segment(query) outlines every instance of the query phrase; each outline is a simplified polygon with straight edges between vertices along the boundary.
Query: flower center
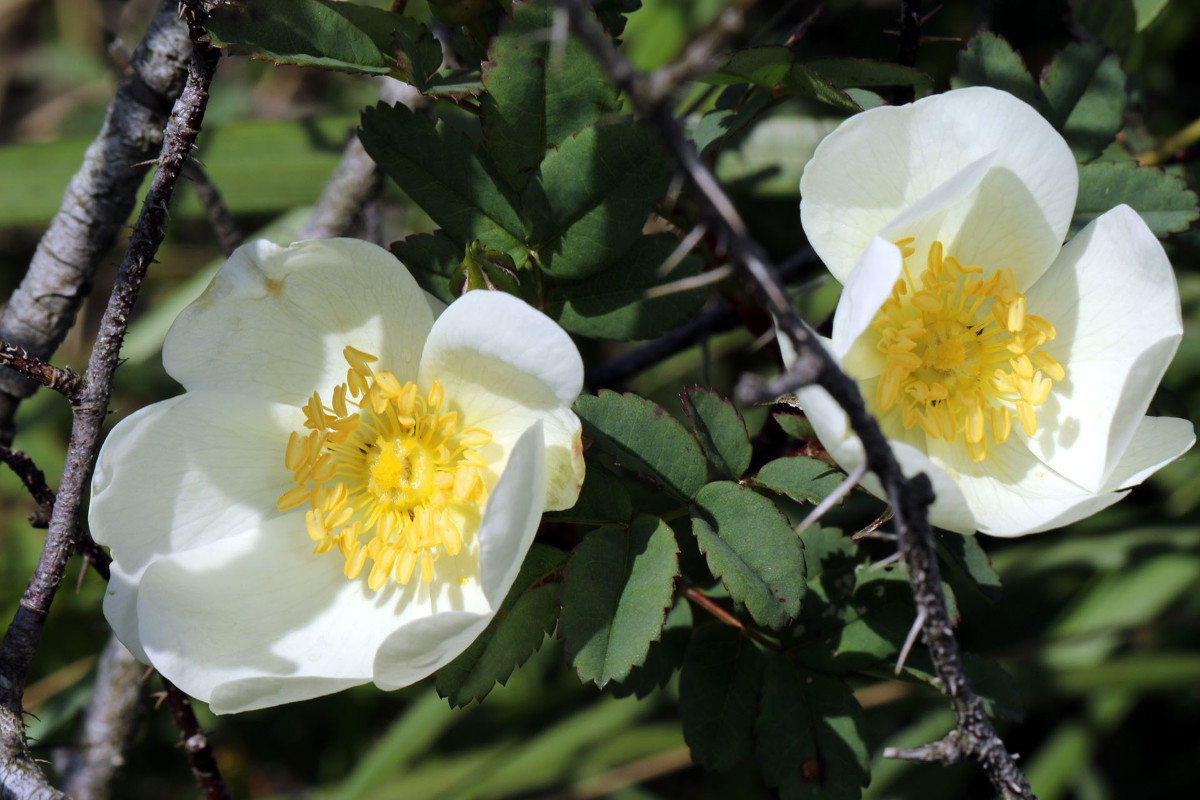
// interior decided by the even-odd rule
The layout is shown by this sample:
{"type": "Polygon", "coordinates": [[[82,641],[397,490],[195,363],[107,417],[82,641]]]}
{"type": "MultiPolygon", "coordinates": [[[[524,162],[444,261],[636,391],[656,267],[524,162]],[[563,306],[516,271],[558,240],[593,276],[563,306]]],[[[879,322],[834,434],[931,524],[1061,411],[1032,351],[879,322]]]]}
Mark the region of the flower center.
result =
{"type": "Polygon", "coordinates": [[[406,586],[419,562],[422,581],[431,582],[435,561],[442,551],[452,556],[460,553],[464,539],[455,519],[485,504],[487,493],[482,474],[488,462],[474,449],[492,442],[491,433],[479,428],[460,428],[456,411],[442,413],[443,389],[435,380],[427,396],[420,396],[414,382],[400,383],[391,372],[371,370],[377,357],[347,346],[343,352],[349,366],[346,382],[336,387],[328,407],[315,392],[304,407],[306,431],[293,431],[283,460],[297,485],[279,498],[278,509],[286,510],[309,502],[305,525],[320,554],[336,548],[345,560],[345,575],[354,580],[369,560],[368,586],[377,591],[391,578],[406,586]]]}
{"type": "Polygon", "coordinates": [[[1039,347],[1055,337],[1055,329],[1045,319],[1026,313],[1026,297],[1017,292],[1011,269],[998,269],[985,278],[981,266],[963,266],[952,256],[944,256],[941,242],[931,244],[925,269],[914,282],[907,259],[915,253],[911,238],[896,241],[904,259],[904,272],[871,324],[879,334],[878,349],[887,359],[873,402],[880,413],[898,406],[905,430],[918,426],[932,439],[953,442],[961,437],[973,462],[983,461],[987,453],[986,433],[998,445],[1008,438],[1014,411],[1027,435],[1036,434],[1035,409],[1045,401],[1054,382],[1065,378],[1063,367],[1039,347]]]}

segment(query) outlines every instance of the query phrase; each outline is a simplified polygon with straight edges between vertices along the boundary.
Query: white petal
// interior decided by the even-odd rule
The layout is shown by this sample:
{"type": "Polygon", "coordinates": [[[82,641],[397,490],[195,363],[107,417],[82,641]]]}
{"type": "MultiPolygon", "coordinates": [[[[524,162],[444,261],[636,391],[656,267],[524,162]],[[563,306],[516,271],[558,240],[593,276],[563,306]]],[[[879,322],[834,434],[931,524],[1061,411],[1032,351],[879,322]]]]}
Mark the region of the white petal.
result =
{"type": "Polygon", "coordinates": [[[442,383],[447,401],[458,406],[465,424],[484,428],[494,434],[494,445],[479,450],[495,470],[503,469],[507,450],[519,435],[539,420],[544,424],[547,486],[546,509],[551,510],[571,507],[577,498],[584,474],[580,422],[570,408],[582,388],[583,370],[581,358],[569,336],[557,324],[522,301],[500,292],[479,290],[468,293],[450,305],[432,327],[420,367],[420,384],[427,387],[434,379],[442,383]]]}
{"type": "Polygon", "coordinates": [[[433,320],[430,304],[407,270],[389,252],[369,243],[348,238],[299,242],[283,248],[261,240],[242,246],[227,260],[206,292],[179,315],[164,342],[163,357],[166,370],[189,390],[201,387],[262,396],[285,403],[302,403],[316,390],[326,393],[345,379],[347,366],[341,352],[348,345],[380,357],[379,367],[393,371],[402,382],[414,378],[422,346],[433,320]]]}
{"type": "MultiPolygon", "coordinates": [[[[936,499],[929,511],[930,523],[939,527],[963,533],[970,533],[976,530],[975,518],[964,496],[950,476],[939,466],[927,457],[919,447],[892,437],[890,441],[893,453],[907,478],[923,472],[931,481],[936,499]]],[[[800,389],[797,393],[797,404],[805,413],[820,441],[830,455],[846,472],[851,472],[865,461],[865,453],[861,441],[849,426],[848,416],[822,387],[813,386],[800,389]]],[[[867,473],[860,483],[872,494],[887,502],[887,495],[877,477],[872,473],[867,473]]],[[[922,434],[915,437],[924,440],[922,434]]]]}
{"type": "Polygon", "coordinates": [[[1173,271],[1159,243],[1135,211],[1120,205],[1092,222],[1065,247],[1051,270],[1027,293],[1027,309],[1054,324],[1058,336],[1042,348],[1065,367],[1066,380],[1055,384],[1048,400],[1037,411],[1038,433],[1030,442],[1030,448],[1057,472],[1086,488],[1098,491],[1116,467],[1142,419],[1158,385],[1177,348],[1182,335],[1179,294],[1173,271]]]}
{"type": "Polygon", "coordinates": [[[375,659],[373,679],[379,687],[388,690],[403,687],[422,679],[454,659],[482,632],[501,605],[532,543],[540,521],[545,489],[544,445],[540,423],[536,423],[515,443],[506,469],[489,495],[479,529],[480,581],[487,609],[445,613],[429,619],[417,619],[396,630],[382,644],[375,659]]]}
{"type": "Polygon", "coordinates": [[[863,332],[868,330],[883,303],[889,296],[903,266],[900,250],[897,246],[881,238],[874,238],[847,280],[834,316],[832,335],[832,350],[845,366],[846,370],[858,379],[871,377],[882,373],[887,359],[877,350],[878,335],[862,337],[863,332]]]}
{"type": "Polygon", "coordinates": [[[971,199],[951,209],[942,222],[943,245],[963,263],[977,263],[989,269],[1006,266],[1015,269],[1020,287],[1028,285],[1050,264],[1063,239],[1072,216],[1078,183],[1076,164],[1065,141],[1034,109],[1004,92],[979,86],[930,96],[908,106],[875,108],[850,118],[824,140],[805,169],[801,183],[803,228],[817,253],[839,280],[845,280],[869,242],[909,208],[981,158],[995,158],[971,199]]]}
{"type": "Polygon", "coordinates": [[[1058,528],[1089,516],[1117,502],[1128,493],[1093,493],[1067,480],[1040,461],[1014,436],[1004,444],[988,446],[986,459],[979,463],[972,463],[961,441],[949,443],[930,440],[929,455],[948,472],[960,489],[975,517],[979,531],[1001,537],[1012,537],[1058,528]]]}
{"type": "Polygon", "coordinates": [[[118,423],[102,446],[93,480],[89,522],[94,540],[110,547],[114,559],[133,580],[155,557],[207,545],[280,516],[275,501],[294,484],[283,463],[289,433],[303,422],[299,410],[238,395],[200,392],[183,395],[144,408],[118,423]]]}
{"type": "Polygon", "coordinates": [[[1104,490],[1109,491],[1126,488],[1140,484],[1153,473],[1177,459],[1190,449],[1195,443],[1195,434],[1192,422],[1183,419],[1162,417],[1143,417],[1133,437],[1117,465],[1108,478],[1104,490]]]}
{"type": "Polygon", "coordinates": [[[103,613],[114,633],[126,648],[142,663],[150,664],[150,660],[140,642],[138,631],[137,603],[138,595],[138,579],[141,575],[131,576],[122,569],[120,562],[114,560],[110,565],[110,577],[106,587],[103,603],[103,613]]]}
{"type": "Polygon", "coordinates": [[[484,593],[494,608],[498,608],[507,593],[532,542],[540,521],[545,492],[544,442],[541,425],[537,423],[518,439],[511,452],[508,467],[489,495],[479,529],[481,581],[484,593]]]}
{"type": "Polygon", "coordinates": [[[488,618],[492,612],[477,582],[441,580],[426,585],[417,580],[404,587],[389,582],[380,592],[372,592],[361,577],[350,581],[342,573],[343,561],[335,552],[316,555],[304,528],[281,520],[210,547],[158,559],[144,573],[138,604],[140,640],[155,667],[186,692],[209,702],[215,713],[232,713],[311,698],[370,681],[379,646],[392,634],[415,621],[467,613],[488,618]]]}

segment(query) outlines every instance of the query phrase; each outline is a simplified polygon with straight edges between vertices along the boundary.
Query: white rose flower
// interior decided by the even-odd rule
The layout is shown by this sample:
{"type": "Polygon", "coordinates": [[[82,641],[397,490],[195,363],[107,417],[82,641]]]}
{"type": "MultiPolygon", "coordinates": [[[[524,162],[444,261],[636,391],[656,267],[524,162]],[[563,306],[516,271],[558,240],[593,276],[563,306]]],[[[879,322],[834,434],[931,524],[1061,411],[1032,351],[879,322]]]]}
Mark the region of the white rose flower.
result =
{"type": "Polygon", "coordinates": [[[443,310],[388,252],[360,240],[300,242],[284,249],[260,240],[235,251],[202,296],[179,316],[164,342],[164,365],[187,393],[142,409],[120,422],[108,436],[97,462],[90,514],[91,533],[114,557],[103,611],[122,642],[138,657],[218,713],[242,711],[320,696],[370,681],[387,690],[411,684],[451,661],[477,637],[498,610],[534,537],[542,511],[573,506],[583,478],[579,421],[570,409],[582,386],[582,362],[568,335],[551,320],[513,296],[491,291],[472,291],[443,310]]]}
{"type": "MultiPolygon", "coordinates": [[[[1013,536],[1054,529],[1092,514],[1125,497],[1126,490],[1190,449],[1196,437],[1187,420],[1146,416],[1146,409],[1183,335],[1177,282],[1161,246],[1139,215],[1125,205],[1109,210],[1063,246],[1078,190],[1077,166],[1064,139],[1031,107],[1002,91],[972,87],[933,96],[902,107],[879,107],[848,119],[820,144],[801,181],[803,227],[816,252],[844,287],[828,346],[861,390],[907,474],[927,473],[937,495],[930,522],[948,530],[1013,536]]],[[[822,388],[808,387],[797,396],[829,454],[848,471],[860,465],[865,455],[844,414],[822,388]]],[[[882,497],[879,484],[869,477],[866,487],[882,497]]]]}

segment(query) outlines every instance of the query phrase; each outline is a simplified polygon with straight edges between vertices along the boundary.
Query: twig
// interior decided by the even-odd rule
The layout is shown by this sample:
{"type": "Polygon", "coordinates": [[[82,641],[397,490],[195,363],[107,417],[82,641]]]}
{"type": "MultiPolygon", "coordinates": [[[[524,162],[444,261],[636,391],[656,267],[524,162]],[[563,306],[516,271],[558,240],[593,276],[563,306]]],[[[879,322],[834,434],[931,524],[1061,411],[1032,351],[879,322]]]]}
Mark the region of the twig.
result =
{"type": "Polygon", "coordinates": [[[244,236],[238,228],[218,189],[212,182],[207,172],[195,158],[189,158],[185,163],[182,175],[190,181],[196,194],[204,209],[210,225],[217,238],[218,243],[224,255],[228,256],[242,243],[244,236]]]}
{"type": "Polygon", "coordinates": [[[87,369],[85,388],[74,405],[75,414],[62,478],[41,556],[0,646],[0,770],[0,797],[32,790],[47,798],[60,795],[41,778],[41,785],[28,786],[37,768],[29,761],[21,713],[23,687],[53,599],[65,571],[66,562],[75,544],[79,514],[87,484],[91,477],[121,343],[145,273],[165,235],[167,205],[197,135],[208,98],[208,89],[219,54],[199,39],[205,14],[197,0],[184,0],[183,17],[193,41],[187,81],[164,132],[162,152],[105,311],[87,369]]]}
{"type": "Polygon", "coordinates": [[[993,729],[979,698],[971,691],[953,633],[942,588],[927,515],[934,494],[927,476],[905,477],[875,419],[869,414],[858,388],[820,344],[811,328],[795,313],[778,275],[760,244],[750,236],[744,223],[709,168],[701,161],[673,111],[672,98],[646,92],[646,82],[593,23],[578,0],[559,0],[559,5],[568,11],[573,31],[591,49],[616,85],[625,92],[639,116],[657,133],[685,175],[687,188],[704,216],[704,224],[724,241],[731,260],[751,285],[760,301],[775,318],[782,333],[790,339],[798,355],[788,375],[796,387],[813,382],[825,389],[845,411],[865,450],[867,467],[879,478],[893,507],[901,552],[908,566],[916,605],[926,613],[923,631],[942,686],[952,701],[958,726],[968,751],[979,759],[992,784],[1005,800],[1030,800],[1033,796],[1025,779],[993,729]]]}
{"type": "Polygon", "coordinates": [[[30,514],[30,524],[34,527],[43,528],[47,526],[56,495],[48,485],[43,472],[26,453],[0,445],[0,460],[7,464],[22,482],[38,506],[38,510],[30,514]]]}
{"type": "Polygon", "coordinates": [[[766,638],[753,628],[744,624],[739,618],[722,607],[695,587],[689,585],[685,587],[684,594],[692,603],[702,608],[723,624],[733,628],[767,648],[779,652],[783,652],[783,648],[777,643],[766,638]]]}
{"type": "MultiPolygon", "coordinates": [[[[178,19],[178,0],[162,0],[131,60],[133,76],[117,90],[100,131],[84,156],[83,163],[64,193],[62,206],[40,241],[24,278],[0,316],[0,339],[23,348],[32,356],[46,361],[62,343],[91,284],[95,270],[109,252],[129,218],[147,169],[137,166],[153,158],[162,146],[162,132],[173,102],[183,87],[192,46],[185,28],[178,19]]],[[[14,432],[14,415],[21,400],[34,392],[38,384],[6,369],[0,369],[0,443],[11,443],[14,432]]]]}
{"type": "Polygon", "coordinates": [[[224,783],[214,754],[207,736],[199,724],[187,695],[167,679],[160,676],[171,706],[175,723],[180,732],[182,745],[187,755],[194,777],[206,800],[228,800],[229,795],[224,783]]]}
{"type": "Polygon", "coordinates": [[[865,462],[857,467],[828,495],[815,507],[808,514],[795,529],[797,536],[801,534],[812,524],[817,521],[831,508],[842,500],[859,482],[866,473],[867,466],[865,462]]]}
{"type": "MultiPolygon", "coordinates": [[[[903,66],[915,66],[920,41],[921,17],[921,0],[901,0],[900,27],[899,42],[897,56],[897,63],[903,66]]],[[[893,96],[896,105],[912,102],[915,94],[913,85],[897,86],[893,96]]]]}
{"type": "Polygon", "coordinates": [[[56,367],[29,353],[23,348],[0,340],[0,366],[7,367],[36,382],[62,394],[72,400],[79,395],[82,388],[82,378],[69,369],[56,367]]]}
{"type": "Polygon", "coordinates": [[[76,800],[107,800],[111,795],[112,782],[125,761],[124,754],[137,727],[142,711],[144,665],[140,664],[113,635],[102,651],[91,701],[87,707],[78,746],[61,768],[64,790],[76,800]]]}
{"type": "MultiPolygon", "coordinates": [[[[348,137],[341,159],[317,200],[307,222],[297,235],[297,240],[330,238],[350,234],[363,219],[364,210],[382,187],[383,173],[363,147],[355,131],[348,137]]],[[[404,100],[405,84],[388,78],[381,86],[380,99],[384,102],[393,104],[404,100]]]]}

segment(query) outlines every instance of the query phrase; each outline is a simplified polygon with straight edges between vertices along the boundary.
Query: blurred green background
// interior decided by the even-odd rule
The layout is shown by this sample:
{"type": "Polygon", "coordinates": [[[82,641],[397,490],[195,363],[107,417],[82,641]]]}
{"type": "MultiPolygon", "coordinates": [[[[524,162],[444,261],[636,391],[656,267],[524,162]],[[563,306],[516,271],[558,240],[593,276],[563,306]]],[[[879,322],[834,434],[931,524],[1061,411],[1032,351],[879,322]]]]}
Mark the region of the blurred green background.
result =
{"type": "MultiPolygon", "coordinates": [[[[1024,719],[999,725],[1042,799],[1184,798],[1195,792],[1200,736],[1200,458],[1194,453],[1161,472],[1116,507],[1072,528],[1022,539],[983,541],[1004,583],[1004,598],[994,604],[966,585],[958,587],[963,648],[1001,661],[1024,699],[1024,719]]],[[[675,713],[673,686],[641,702],[584,688],[561,664],[561,644],[553,639],[482,705],[452,712],[427,682],[390,695],[368,687],[299,705],[216,719],[200,711],[234,796],[347,798],[556,797],[677,798],[770,797],[752,765],[716,776],[692,767],[675,713]]],[[[108,51],[134,48],[157,3],[153,0],[0,0],[0,297],[16,285],[121,77],[108,51]]],[[[197,153],[246,234],[270,225],[279,237],[298,227],[334,165],[360,108],[375,101],[379,90],[367,80],[228,58],[219,69],[197,153]]],[[[172,210],[168,238],[146,283],[113,394],[113,419],[179,390],[158,364],[158,346],[173,315],[198,292],[221,254],[194,197],[185,185],[172,210]]],[[[80,708],[89,698],[94,660],[108,633],[98,607],[103,585],[74,561],[53,610],[26,695],[35,755],[50,762],[73,743],[80,708]]],[[[827,109],[781,103],[759,120],[739,149],[722,154],[718,167],[757,234],[781,261],[802,246],[796,180],[813,143],[835,122],[827,109]],[[769,181],[746,179],[766,165],[775,173],[769,181]]],[[[1120,142],[1133,153],[1145,151],[1200,116],[1200,83],[1194,55],[1200,38],[1200,2],[1175,0],[1125,49],[1131,101],[1120,142]]],[[[1014,45],[1035,73],[1078,34],[1068,2],[948,0],[928,19],[918,63],[944,91],[963,43],[983,22],[1014,45]]],[[[1179,276],[1187,334],[1150,413],[1193,418],[1200,407],[1200,237],[1190,231],[1164,242],[1179,276]]],[[[931,691],[865,677],[857,695],[867,710],[874,750],[932,742],[953,727],[948,705],[931,691]]],[[[894,57],[898,2],[829,0],[804,38],[803,56],[894,57]]],[[[703,381],[728,394],[741,368],[771,361],[745,330],[718,336],[704,353],[696,347],[639,376],[631,388],[672,408],[681,386],[703,381]]],[[[149,709],[115,796],[132,798],[191,797],[196,793],[166,707],[149,709]]],[[[724,0],[645,0],[625,30],[626,51],[644,69],[662,64],[727,4],[724,0]]],[[[0,619],[10,619],[40,549],[42,534],[25,521],[32,504],[11,474],[0,470],[0,619]]],[[[974,763],[948,768],[877,759],[865,797],[935,800],[992,796],[974,763]]],[[[29,452],[55,485],[71,420],[63,400],[43,391],[23,405],[16,447],[29,452]]],[[[776,42],[815,10],[815,2],[763,2],[751,9],[739,44],[776,42]]],[[[115,250],[97,278],[95,292],[55,363],[82,366],[121,251],[115,250]]],[[[391,189],[380,207],[387,242],[429,224],[391,189]]],[[[816,274],[804,308],[815,323],[831,311],[838,290],[816,274]]],[[[836,512],[847,527],[879,511],[854,505],[836,512]]],[[[1195,145],[1174,166],[1195,189],[1195,145]]],[[[592,364],[615,351],[591,347],[584,352],[592,364]]],[[[1139,11],[1164,4],[1138,0],[1139,11]]]]}

